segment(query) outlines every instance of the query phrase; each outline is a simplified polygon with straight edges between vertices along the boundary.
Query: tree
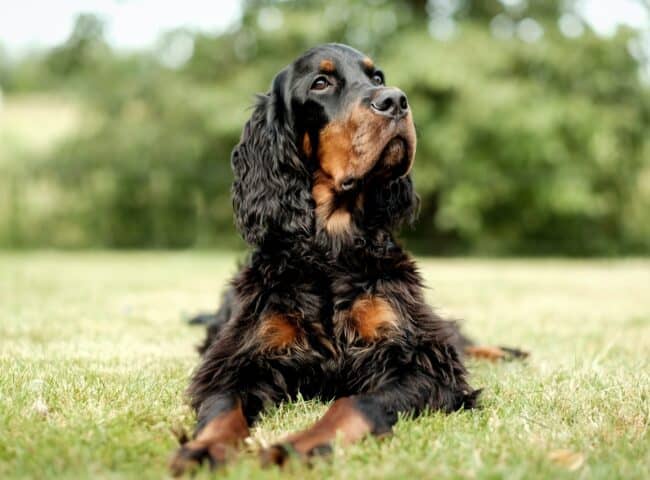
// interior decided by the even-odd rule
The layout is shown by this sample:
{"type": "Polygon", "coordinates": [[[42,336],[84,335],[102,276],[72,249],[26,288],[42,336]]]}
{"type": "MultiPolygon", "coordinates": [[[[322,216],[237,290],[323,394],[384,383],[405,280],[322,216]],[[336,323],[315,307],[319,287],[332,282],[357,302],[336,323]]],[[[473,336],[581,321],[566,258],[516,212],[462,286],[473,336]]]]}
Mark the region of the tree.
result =
{"type": "Polygon", "coordinates": [[[109,48],[104,38],[105,27],[103,21],[94,14],[81,14],[77,18],[69,38],[60,46],[53,49],[47,57],[46,61],[53,73],[63,76],[68,76],[78,72],[95,68],[102,62],[102,56],[108,54],[109,48]]]}

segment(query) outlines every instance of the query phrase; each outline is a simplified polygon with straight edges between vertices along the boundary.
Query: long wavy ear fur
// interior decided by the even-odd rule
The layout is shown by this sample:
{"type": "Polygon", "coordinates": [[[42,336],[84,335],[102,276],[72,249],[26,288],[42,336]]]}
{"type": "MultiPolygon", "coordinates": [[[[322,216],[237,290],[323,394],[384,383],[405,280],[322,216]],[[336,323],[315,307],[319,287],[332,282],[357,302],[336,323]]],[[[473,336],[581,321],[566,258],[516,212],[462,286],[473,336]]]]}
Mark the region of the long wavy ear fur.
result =
{"type": "Polygon", "coordinates": [[[289,74],[286,68],[276,76],[269,94],[259,96],[251,117],[244,127],[240,142],[232,152],[231,163],[234,174],[233,193],[233,204],[237,226],[246,241],[255,246],[285,242],[295,242],[297,237],[310,235],[313,224],[313,209],[310,191],[310,176],[299,156],[291,124],[292,120],[285,101],[286,82],[289,74]]]}

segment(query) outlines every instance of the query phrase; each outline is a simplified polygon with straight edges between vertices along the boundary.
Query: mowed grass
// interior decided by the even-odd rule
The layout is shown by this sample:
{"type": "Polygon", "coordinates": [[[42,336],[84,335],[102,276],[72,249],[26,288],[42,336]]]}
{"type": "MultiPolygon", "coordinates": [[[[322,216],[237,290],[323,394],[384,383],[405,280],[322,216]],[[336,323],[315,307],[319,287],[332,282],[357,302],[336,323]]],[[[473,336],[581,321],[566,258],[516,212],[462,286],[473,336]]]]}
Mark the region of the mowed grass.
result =
{"type": "MultiPolygon", "coordinates": [[[[392,479],[449,478],[649,478],[650,455],[650,261],[421,260],[430,300],[442,313],[464,319],[467,332],[486,343],[520,346],[533,352],[526,363],[491,364],[471,362],[472,385],[483,388],[482,409],[446,415],[435,413],[399,422],[391,438],[366,440],[345,450],[338,445],[329,459],[316,461],[311,468],[294,463],[285,471],[260,469],[254,451],[243,454],[226,469],[214,474],[202,470],[198,478],[392,479]]],[[[0,478],[139,479],[167,477],[166,463],[177,442],[169,430],[175,425],[192,426],[192,416],[182,394],[197,359],[194,348],[204,333],[183,323],[184,315],[215,307],[219,292],[235,268],[236,257],[228,253],[0,253],[0,478]]],[[[252,450],[315,420],[327,407],[319,402],[299,402],[270,410],[253,432],[252,450]]]]}

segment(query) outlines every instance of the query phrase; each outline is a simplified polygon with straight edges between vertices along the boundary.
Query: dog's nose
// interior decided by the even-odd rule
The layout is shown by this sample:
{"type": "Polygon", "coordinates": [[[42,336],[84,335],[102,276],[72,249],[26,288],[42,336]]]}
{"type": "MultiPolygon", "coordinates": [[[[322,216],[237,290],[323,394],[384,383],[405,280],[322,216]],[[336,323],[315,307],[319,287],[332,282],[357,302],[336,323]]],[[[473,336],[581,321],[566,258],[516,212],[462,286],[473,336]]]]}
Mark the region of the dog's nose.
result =
{"type": "Polygon", "coordinates": [[[400,90],[396,88],[383,88],[371,102],[371,108],[376,113],[394,118],[402,118],[408,111],[408,103],[406,95],[400,90]]]}

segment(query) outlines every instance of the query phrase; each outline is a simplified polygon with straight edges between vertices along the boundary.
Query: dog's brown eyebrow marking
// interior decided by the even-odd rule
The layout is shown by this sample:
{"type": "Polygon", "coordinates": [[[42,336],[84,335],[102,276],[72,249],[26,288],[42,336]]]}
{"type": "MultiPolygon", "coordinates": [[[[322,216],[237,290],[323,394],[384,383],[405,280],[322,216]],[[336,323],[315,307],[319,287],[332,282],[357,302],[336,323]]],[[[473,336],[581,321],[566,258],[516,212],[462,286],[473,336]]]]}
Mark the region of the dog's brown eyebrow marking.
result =
{"type": "Polygon", "coordinates": [[[320,63],[319,67],[321,71],[327,73],[331,73],[335,72],[336,68],[335,63],[330,59],[325,59],[320,62],[320,63]]]}
{"type": "Polygon", "coordinates": [[[362,63],[363,67],[367,70],[373,70],[374,68],[374,64],[373,60],[368,57],[365,57],[362,61],[362,63]]]}

